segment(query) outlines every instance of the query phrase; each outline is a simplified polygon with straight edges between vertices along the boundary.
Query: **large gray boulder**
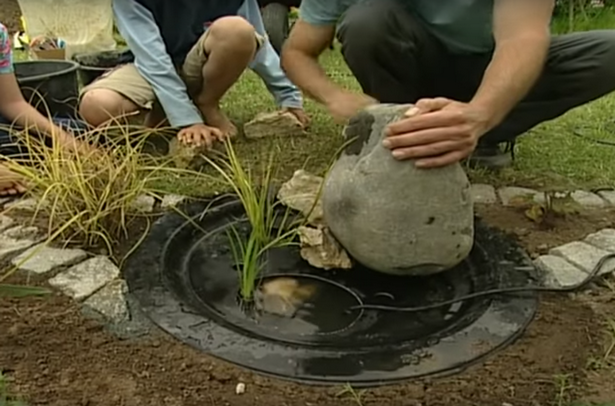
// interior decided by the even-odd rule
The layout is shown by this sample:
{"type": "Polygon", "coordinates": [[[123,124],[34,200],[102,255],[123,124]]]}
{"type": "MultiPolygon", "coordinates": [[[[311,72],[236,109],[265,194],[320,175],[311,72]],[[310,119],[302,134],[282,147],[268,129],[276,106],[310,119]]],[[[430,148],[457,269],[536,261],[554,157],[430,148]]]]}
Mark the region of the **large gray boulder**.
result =
{"type": "Polygon", "coordinates": [[[451,268],[463,261],[469,254],[473,245],[474,233],[474,215],[468,178],[459,164],[435,169],[417,169],[411,161],[400,161],[393,159],[391,151],[381,146],[387,124],[400,119],[412,105],[381,104],[370,107],[360,113],[350,121],[344,132],[347,142],[353,139],[347,146],[326,177],[322,198],[325,222],[335,237],[354,259],[365,266],[379,272],[398,275],[426,275],[440,272],[451,268]]]}

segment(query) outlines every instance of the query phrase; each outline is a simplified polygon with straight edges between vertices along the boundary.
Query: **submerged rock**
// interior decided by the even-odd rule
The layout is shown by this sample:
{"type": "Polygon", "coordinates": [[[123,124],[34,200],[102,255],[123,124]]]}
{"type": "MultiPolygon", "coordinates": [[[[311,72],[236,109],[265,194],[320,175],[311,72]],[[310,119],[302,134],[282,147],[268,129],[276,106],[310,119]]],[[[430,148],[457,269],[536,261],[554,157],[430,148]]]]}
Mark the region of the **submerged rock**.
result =
{"type": "Polygon", "coordinates": [[[299,281],[290,277],[279,277],[265,282],[260,288],[255,291],[255,308],[259,311],[287,318],[292,318],[306,301],[315,294],[315,287],[302,285],[299,281]]]}
{"type": "Polygon", "coordinates": [[[424,170],[416,168],[411,160],[399,161],[393,158],[390,151],[382,146],[385,128],[389,123],[401,119],[411,105],[381,104],[367,108],[352,119],[344,132],[347,141],[352,140],[328,174],[323,190],[322,200],[325,223],[336,238],[355,260],[376,271],[399,275],[421,275],[437,273],[455,266],[467,257],[473,245],[474,229],[473,207],[468,179],[460,165],[456,164],[441,168],[424,170]]]}

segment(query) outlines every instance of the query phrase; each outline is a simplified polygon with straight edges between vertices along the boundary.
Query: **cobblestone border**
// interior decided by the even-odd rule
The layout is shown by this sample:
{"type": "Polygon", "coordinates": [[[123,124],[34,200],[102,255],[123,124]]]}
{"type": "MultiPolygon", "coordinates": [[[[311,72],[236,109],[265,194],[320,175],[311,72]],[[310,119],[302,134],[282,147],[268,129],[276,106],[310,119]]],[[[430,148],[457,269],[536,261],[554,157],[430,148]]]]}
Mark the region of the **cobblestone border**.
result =
{"type": "MultiPolygon", "coordinates": [[[[0,262],[13,264],[21,271],[47,277],[49,285],[81,304],[86,311],[103,318],[110,325],[124,325],[133,321],[136,317],[127,300],[127,287],[120,270],[106,255],[93,256],[81,249],[68,249],[49,247],[44,244],[42,234],[37,228],[18,225],[15,220],[5,213],[0,215],[0,262]]],[[[574,285],[585,279],[601,258],[615,252],[615,229],[607,228],[589,235],[581,241],[574,241],[554,248],[534,261],[538,269],[545,273],[545,284],[550,287],[566,287],[574,285]]],[[[545,196],[537,190],[518,187],[505,187],[498,189],[486,184],[473,184],[471,188],[472,197],[475,203],[480,205],[501,204],[508,207],[515,197],[531,195],[539,203],[545,196]]],[[[598,208],[615,207],[615,190],[595,193],[578,190],[571,194],[575,202],[586,208],[598,208]]],[[[147,196],[137,199],[134,209],[141,212],[151,212],[158,208],[168,211],[189,198],[177,195],[168,195],[158,202],[147,196]]],[[[14,200],[0,199],[0,205],[7,209],[34,210],[38,204],[31,199],[14,200]]],[[[606,262],[603,274],[615,272],[615,259],[606,262]]]]}

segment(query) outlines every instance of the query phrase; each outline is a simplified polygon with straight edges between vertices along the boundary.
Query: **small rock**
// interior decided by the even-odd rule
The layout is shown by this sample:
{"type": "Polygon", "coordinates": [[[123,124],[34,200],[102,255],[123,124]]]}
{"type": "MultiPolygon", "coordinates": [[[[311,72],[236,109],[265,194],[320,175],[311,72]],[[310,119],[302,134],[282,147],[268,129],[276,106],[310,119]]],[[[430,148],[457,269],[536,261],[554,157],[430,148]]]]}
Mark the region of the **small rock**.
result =
{"type": "Polygon", "coordinates": [[[255,308],[262,312],[288,318],[292,318],[298,311],[306,301],[314,295],[316,291],[313,285],[307,285],[291,277],[278,277],[266,281],[254,292],[254,300],[255,308]]]}
{"type": "Polygon", "coordinates": [[[598,195],[593,193],[581,190],[577,190],[572,193],[571,196],[574,201],[580,205],[584,207],[605,207],[608,203],[598,195]]]}
{"type": "Polygon", "coordinates": [[[6,209],[15,210],[32,211],[36,211],[42,209],[45,205],[44,203],[40,204],[38,200],[34,198],[27,198],[23,199],[19,199],[8,203],[5,206],[6,209]]]}
{"type": "Polygon", "coordinates": [[[322,222],[323,218],[322,202],[319,196],[323,182],[323,178],[318,176],[313,175],[303,170],[298,170],[294,172],[293,177],[282,185],[278,192],[277,197],[281,203],[291,208],[300,212],[305,216],[309,215],[308,222],[314,224],[322,222]]]}
{"type": "Polygon", "coordinates": [[[587,273],[586,273],[563,258],[558,256],[550,255],[542,255],[535,260],[534,263],[538,269],[545,273],[545,286],[552,288],[563,288],[573,286],[581,282],[587,277],[587,273]]]}
{"type": "Polygon", "coordinates": [[[274,136],[301,136],[305,135],[305,129],[299,120],[290,112],[279,111],[271,113],[262,113],[258,115],[251,121],[244,125],[244,134],[247,139],[255,139],[274,136]]]}
{"type": "Polygon", "coordinates": [[[543,203],[545,200],[544,194],[535,190],[526,188],[518,187],[504,187],[499,189],[497,193],[501,201],[504,206],[514,206],[519,199],[526,199],[530,202],[543,203]]]}
{"type": "Polygon", "coordinates": [[[119,276],[120,271],[116,265],[106,256],[97,256],[72,267],[49,280],[50,285],[76,300],[81,301],[89,297],[111,281],[119,276]]]}
{"type": "Polygon", "coordinates": [[[605,200],[611,205],[615,206],[615,190],[610,190],[608,191],[599,191],[597,194],[605,200]]]}
{"type": "Polygon", "coordinates": [[[169,142],[169,154],[172,158],[176,167],[182,169],[201,167],[206,161],[202,157],[209,152],[206,146],[185,145],[178,140],[176,136],[169,142]]]}
{"type": "Polygon", "coordinates": [[[11,201],[12,199],[13,201],[13,197],[4,197],[0,198],[0,206],[2,206],[11,201]]]}
{"type": "Polygon", "coordinates": [[[244,394],[246,390],[246,385],[243,383],[238,383],[235,390],[235,393],[238,395],[244,394]]]}
{"type": "Polygon", "coordinates": [[[493,186],[486,184],[472,184],[470,192],[471,192],[472,199],[475,204],[493,204],[497,202],[497,197],[495,188],[493,186]]]}
{"type": "MultiPolygon", "coordinates": [[[[592,272],[594,268],[602,258],[610,254],[609,252],[580,241],[576,241],[551,249],[549,252],[550,255],[558,256],[563,258],[580,269],[587,273],[592,272]]],[[[615,259],[610,259],[605,262],[599,274],[602,275],[610,273],[615,270],[615,259]]]]}
{"type": "Polygon", "coordinates": [[[126,300],[127,286],[124,280],[116,279],[105,286],[86,300],[83,305],[97,312],[103,316],[109,321],[114,324],[119,324],[130,320],[130,315],[126,300]]]}
{"type": "Polygon", "coordinates": [[[3,235],[9,238],[17,239],[21,239],[36,240],[43,238],[41,232],[37,227],[31,226],[23,226],[19,225],[8,229],[3,232],[3,235]]]}
{"type": "Polygon", "coordinates": [[[78,249],[64,249],[49,247],[43,244],[31,248],[12,260],[12,264],[16,266],[21,270],[38,274],[43,274],[52,271],[61,266],[67,266],[75,264],[85,259],[88,255],[85,251],[78,249]]]}
{"type": "Polygon", "coordinates": [[[612,252],[615,252],[615,229],[606,228],[595,233],[589,235],[585,238],[585,242],[594,246],[601,249],[612,252]]]}
{"type": "Polygon", "coordinates": [[[151,196],[145,195],[140,195],[131,203],[130,207],[135,211],[141,213],[152,213],[155,203],[155,198],[151,196]]]}
{"type": "Polygon", "coordinates": [[[17,254],[29,248],[38,242],[38,241],[30,239],[17,239],[5,236],[6,235],[0,235],[0,262],[5,260],[12,255],[17,254]]]}
{"type": "Polygon", "coordinates": [[[14,224],[15,220],[10,217],[3,215],[0,214],[0,233],[3,232],[8,229],[14,224]]]}
{"type": "Polygon", "coordinates": [[[167,209],[172,208],[180,204],[186,200],[188,200],[186,196],[171,194],[169,195],[165,195],[162,200],[161,205],[162,209],[167,209]]]}
{"type": "Polygon", "coordinates": [[[320,226],[316,228],[310,227],[299,227],[300,247],[300,254],[308,263],[314,267],[327,270],[336,269],[351,269],[353,265],[347,253],[331,234],[328,228],[320,226]]]}

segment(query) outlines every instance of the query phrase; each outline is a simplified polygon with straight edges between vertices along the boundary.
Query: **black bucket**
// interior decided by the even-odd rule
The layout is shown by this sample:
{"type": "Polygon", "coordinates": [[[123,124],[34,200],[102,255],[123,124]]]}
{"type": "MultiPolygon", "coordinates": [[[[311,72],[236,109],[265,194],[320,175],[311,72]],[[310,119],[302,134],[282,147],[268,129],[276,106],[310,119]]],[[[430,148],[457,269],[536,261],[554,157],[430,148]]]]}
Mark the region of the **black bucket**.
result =
{"type": "Polygon", "coordinates": [[[116,50],[112,51],[107,51],[88,53],[77,54],[73,55],[72,60],[78,63],[80,67],[79,72],[80,81],[83,86],[87,86],[106,72],[115,68],[118,66],[132,61],[132,55],[125,50],[116,50]]]}
{"type": "Polygon", "coordinates": [[[44,115],[67,117],[74,117],[77,109],[79,92],[77,72],[79,67],[75,62],[63,60],[36,60],[34,61],[21,61],[15,62],[15,74],[21,90],[26,100],[44,115]]]}

